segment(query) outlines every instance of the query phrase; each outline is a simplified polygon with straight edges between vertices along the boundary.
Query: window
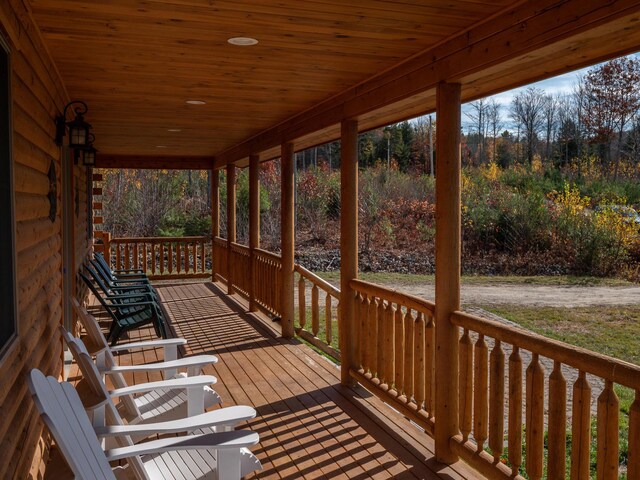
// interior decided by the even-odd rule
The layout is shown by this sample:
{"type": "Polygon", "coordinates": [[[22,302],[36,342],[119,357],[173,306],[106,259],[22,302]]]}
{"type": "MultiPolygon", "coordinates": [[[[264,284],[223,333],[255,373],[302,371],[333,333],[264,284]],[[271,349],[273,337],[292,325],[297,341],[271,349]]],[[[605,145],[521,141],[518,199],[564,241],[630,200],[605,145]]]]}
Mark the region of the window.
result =
{"type": "Polygon", "coordinates": [[[12,161],[10,143],[11,139],[10,92],[10,79],[9,56],[8,48],[0,36],[0,211],[4,213],[0,217],[0,311],[0,354],[16,335],[15,269],[14,219],[13,210],[13,202],[12,161]]]}

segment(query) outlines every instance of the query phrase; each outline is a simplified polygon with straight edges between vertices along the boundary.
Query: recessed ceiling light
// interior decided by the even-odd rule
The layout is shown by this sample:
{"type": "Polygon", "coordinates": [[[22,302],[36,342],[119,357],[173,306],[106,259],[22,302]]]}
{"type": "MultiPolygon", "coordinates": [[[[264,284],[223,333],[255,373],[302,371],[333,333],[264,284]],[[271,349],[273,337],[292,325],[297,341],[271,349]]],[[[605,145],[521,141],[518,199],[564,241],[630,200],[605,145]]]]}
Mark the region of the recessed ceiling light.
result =
{"type": "Polygon", "coordinates": [[[156,148],[167,148],[167,146],[165,145],[157,145],[156,148]]]}
{"type": "Polygon", "coordinates": [[[169,132],[179,132],[183,131],[180,129],[174,128],[170,128],[166,130],[169,132]]]}
{"type": "Polygon", "coordinates": [[[206,103],[205,101],[197,100],[187,100],[186,103],[192,105],[205,105],[206,103]]]}
{"type": "Polygon", "coordinates": [[[254,38],[248,37],[232,37],[227,40],[229,44],[230,44],[238,46],[250,46],[258,44],[258,40],[254,38]]]}

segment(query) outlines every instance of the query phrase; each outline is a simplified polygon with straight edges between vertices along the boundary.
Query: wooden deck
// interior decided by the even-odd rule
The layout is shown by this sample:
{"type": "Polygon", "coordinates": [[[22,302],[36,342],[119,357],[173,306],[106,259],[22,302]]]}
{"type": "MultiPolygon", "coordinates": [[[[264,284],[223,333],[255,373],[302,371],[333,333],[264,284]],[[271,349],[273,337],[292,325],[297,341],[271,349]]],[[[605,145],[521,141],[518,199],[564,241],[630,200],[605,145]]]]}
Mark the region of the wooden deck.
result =
{"type": "MultiPolygon", "coordinates": [[[[245,404],[255,407],[259,415],[247,426],[260,434],[260,443],[252,449],[265,468],[249,478],[274,479],[328,478],[357,479],[390,479],[478,478],[478,474],[461,461],[452,466],[441,465],[434,460],[432,439],[420,429],[361,387],[347,388],[339,385],[339,368],[297,340],[289,341],[279,338],[267,319],[261,316],[247,313],[246,305],[234,296],[230,298],[211,282],[157,286],[176,335],[186,338],[189,342],[185,354],[212,353],[220,357],[219,363],[206,369],[206,373],[215,375],[219,380],[215,388],[224,400],[224,405],[245,404]]],[[[121,364],[144,361],[155,361],[158,357],[154,351],[142,354],[121,356],[121,364]]],[[[131,333],[136,338],[152,337],[152,329],[131,333]]],[[[134,379],[140,381],[158,379],[144,377],[134,379]]]]}

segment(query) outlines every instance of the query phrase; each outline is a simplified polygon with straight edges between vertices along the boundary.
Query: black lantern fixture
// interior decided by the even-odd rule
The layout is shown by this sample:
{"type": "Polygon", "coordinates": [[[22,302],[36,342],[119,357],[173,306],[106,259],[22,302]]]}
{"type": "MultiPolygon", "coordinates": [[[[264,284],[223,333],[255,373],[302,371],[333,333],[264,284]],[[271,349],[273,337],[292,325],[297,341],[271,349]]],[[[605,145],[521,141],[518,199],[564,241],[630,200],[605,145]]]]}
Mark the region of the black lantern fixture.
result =
{"type": "Polygon", "coordinates": [[[93,134],[89,133],[89,144],[85,149],[81,150],[82,154],[82,162],[84,166],[92,167],[95,166],[97,150],[93,145],[93,142],[95,138],[93,134]]]}
{"type": "Polygon", "coordinates": [[[89,143],[89,133],[91,125],[84,120],[84,115],[88,110],[86,103],[82,101],[76,100],[67,104],[64,109],[63,114],[56,119],[56,138],[55,140],[57,145],[62,145],[67,126],[69,129],[69,147],[75,149],[83,149],[88,147],[89,143]],[[72,109],[75,111],[75,119],[67,122],[66,119],[67,110],[74,105],[78,105],[72,109]]]}

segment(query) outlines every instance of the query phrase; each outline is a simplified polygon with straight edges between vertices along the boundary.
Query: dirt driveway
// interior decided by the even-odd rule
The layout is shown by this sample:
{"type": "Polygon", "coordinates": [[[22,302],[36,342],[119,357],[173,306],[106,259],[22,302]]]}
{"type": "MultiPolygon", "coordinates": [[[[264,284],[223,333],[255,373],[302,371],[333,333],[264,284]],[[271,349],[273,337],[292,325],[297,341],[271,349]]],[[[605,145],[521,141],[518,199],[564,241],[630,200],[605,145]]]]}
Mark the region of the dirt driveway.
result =
{"type": "MultiPolygon", "coordinates": [[[[571,307],[608,306],[640,304],[640,286],[559,286],[511,284],[492,284],[490,285],[463,285],[461,289],[461,298],[463,305],[513,304],[534,306],[571,307]]],[[[387,285],[387,286],[431,300],[434,300],[435,288],[433,284],[418,285],[414,284],[387,285]]]]}

